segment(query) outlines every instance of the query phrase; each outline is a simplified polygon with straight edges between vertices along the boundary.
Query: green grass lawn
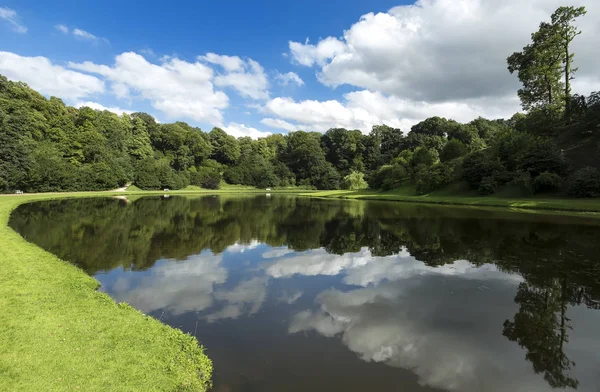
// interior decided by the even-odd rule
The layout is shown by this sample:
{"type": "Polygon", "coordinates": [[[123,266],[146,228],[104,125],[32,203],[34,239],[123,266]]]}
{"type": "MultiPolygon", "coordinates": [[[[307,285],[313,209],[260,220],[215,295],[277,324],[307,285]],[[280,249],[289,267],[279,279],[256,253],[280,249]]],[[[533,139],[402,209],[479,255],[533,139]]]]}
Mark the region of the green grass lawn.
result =
{"type": "Polygon", "coordinates": [[[573,212],[596,213],[600,212],[600,199],[568,199],[545,197],[517,197],[479,196],[468,193],[460,193],[452,189],[443,190],[426,195],[416,196],[414,187],[408,186],[388,191],[373,191],[369,190],[357,191],[322,191],[307,195],[332,198],[375,200],[381,200],[438,204],[514,208],[536,210],[547,210],[573,212]]]}
{"type": "MultiPolygon", "coordinates": [[[[117,304],[107,295],[96,290],[100,284],[81,270],[28,242],[7,226],[10,212],[21,203],[32,200],[62,197],[58,196],[26,196],[0,196],[0,390],[19,391],[81,390],[86,391],[203,391],[208,389],[213,365],[195,338],[145,315],[124,304],[117,304]]],[[[107,195],[83,192],[80,196],[107,195]]]]}

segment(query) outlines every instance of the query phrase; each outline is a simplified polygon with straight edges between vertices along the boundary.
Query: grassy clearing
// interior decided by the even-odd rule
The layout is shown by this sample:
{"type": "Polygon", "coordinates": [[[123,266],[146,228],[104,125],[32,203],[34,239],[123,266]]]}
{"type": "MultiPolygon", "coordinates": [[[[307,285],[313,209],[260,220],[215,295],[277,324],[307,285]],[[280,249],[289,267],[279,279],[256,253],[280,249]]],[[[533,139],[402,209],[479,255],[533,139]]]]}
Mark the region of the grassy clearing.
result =
{"type": "MultiPolygon", "coordinates": [[[[131,391],[206,390],[210,382],[212,364],[195,338],[145,315],[124,304],[117,304],[107,295],[96,290],[99,283],[76,267],[29,243],[7,226],[10,213],[17,205],[27,201],[60,197],[55,195],[37,196],[0,196],[0,264],[2,268],[0,275],[0,374],[0,389],[10,391],[72,390],[101,391],[131,391]]],[[[105,193],[84,193],[77,196],[107,195],[105,193]]]]}
{"type": "Polygon", "coordinates": [[[321,191],[317,193],[306,195],[322,197],[350,199],[375,200],[382,200],[408,202],[472,206],[495,207],[502,207],[535,210],[547,210],[571,212],[600,213],[600,199],[579,199],[543,198],[522,198],[490,196],[483,197],[469,194],[463,195],[457,194],[451,189],[444,190],[421,196],[416,196],[414,188],[408,186],[389,191],[321,191]]]}
{"type": "Polygon", "coordinates": [[[125,191],[130,192],[142,192],[143,190],[134,185],[131,185],[125,189],[127,190],[125,191]]]}

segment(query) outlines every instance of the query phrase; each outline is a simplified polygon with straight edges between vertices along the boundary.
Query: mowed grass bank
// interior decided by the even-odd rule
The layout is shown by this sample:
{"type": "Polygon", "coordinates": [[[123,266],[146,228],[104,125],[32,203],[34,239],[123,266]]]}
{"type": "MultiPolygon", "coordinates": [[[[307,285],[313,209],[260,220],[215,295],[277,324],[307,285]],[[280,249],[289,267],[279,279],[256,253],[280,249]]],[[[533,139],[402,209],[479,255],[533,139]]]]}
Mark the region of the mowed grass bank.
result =
{"type": "MultiPolygon", "coordinates": [[[[195,338],[143,314],[125,304],[117,304],[107,295],[97,290],[99,283],[76,267],[26,241],[8,226],[10,212],[22,202],[75,195],[0,196],[0,390],[12,391],[84,390],[89,391],[203,391],[208,389],[213,365],[195,338]]],[[[103,193],[83,193],[78,196],[107,196],[103,193]]]]}
{"type": "Polygon", "coordinates": [[[491,196],[476,196],[468,194],[460,194],[450,191],[442,191],[420,196],[416,196],[414,187],[403,187],[389,191],[373,191],[369,190],[357,191],[322,191],[315,193],[310,193],[305,195],[330,198],[395,201],[404,202],[472,206],[515,208],[527,210],[558,211],[595,214],[600,212],[600,199],[573,199],[534,197],[522,198],[491,196]]]}

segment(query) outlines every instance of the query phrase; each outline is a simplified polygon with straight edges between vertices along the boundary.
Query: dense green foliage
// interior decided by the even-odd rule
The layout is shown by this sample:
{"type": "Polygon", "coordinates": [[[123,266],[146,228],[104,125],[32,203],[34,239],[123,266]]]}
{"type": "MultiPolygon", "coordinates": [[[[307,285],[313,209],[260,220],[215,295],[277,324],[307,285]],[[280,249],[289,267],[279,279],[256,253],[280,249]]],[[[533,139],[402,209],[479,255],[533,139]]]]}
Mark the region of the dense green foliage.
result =
{"type": "Polygon", "coordinates": [[[586,12],[584,8],[561,7],[532,36],[532,43],[508,58],[509,72],[516,72],[524,87],[518,92],[527,115],[519,113],[507,120],[477,119],[465,124],[441,117],[431,117],[413,126],[409,133],[384,125],[377,125],[366,135],[357,130],[334,128],[323,133],[297,131],[284,135],[278,134],[259,139],[235,138],[218,127],[206,133],[183,122],[159,124],[148,114],[140,113],[117,115],[107,111],[68,107],[58,98],[47,99],[23,84],[0,77],[0,193],[21,190],[29,192],[90,190],[105,190],[133,183],[141,189],[180,189],[192,185],[216,190],[221,182],[265,188],[300,186],[319,189],[364,189],[366,180],[370,188],[387,190],[408,184],[415,185],[418,194],[425,194],[453,183],[463,182],[485,196],[509,187],[523,195],[552,192],[581,197],[598,195],[593,181],[566,181],[575,171],[600,165],[600,92],[586,97],[571,94],[570,80],[575,70],[569,46],[580,32],[572,23],[586,12]]]}

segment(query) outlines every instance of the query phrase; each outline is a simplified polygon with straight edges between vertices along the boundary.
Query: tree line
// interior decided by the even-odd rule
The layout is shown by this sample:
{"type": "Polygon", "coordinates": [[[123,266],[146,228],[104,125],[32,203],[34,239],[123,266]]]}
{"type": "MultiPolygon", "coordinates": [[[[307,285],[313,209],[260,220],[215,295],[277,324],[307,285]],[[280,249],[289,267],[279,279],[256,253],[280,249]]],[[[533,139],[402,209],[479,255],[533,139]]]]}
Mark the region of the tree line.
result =
{"type": "Polygon", "coordinates": [[[78,109],[66,106],[61,99],[54,97],[47,99],[21,82],[13,82],[0,75],[0,192],[23,190],[29,192],[103,190],[116,188],[130,182],[143,189],[181,189],[191,185],[215,190],[223,183],[247,185],[261,188],[300,187],[319,189],[392,189],[404,186],[414,187],[416,194],[426,194],[456,183],[486,196],[508,188],[523,194],[544,193],[560,193],[573,196],[600,196],[600,173],[595,163],[600,155],[600,93],[596,92],[587,97],[571,94],[571,82],[576,71],[570,43],[581,33],[573,23],[586,12],[583,7],[561,7],[532,36],[532,43],[508,57],[508,71],[517,74],[523,86],[518,93],[526,114],[518,113],[511,118],[490,120],[481,117],[466,124],[440,117],[431,117],[413,126],[409,133],[386,125],[377,125],[366,135],[360,131],[335,128],[324,133],[299,131],[273,135],[255,140],[247,137],[235,138],[219,128],[205,132],[184,122],[161,124],[147,113],[117,114],[84,107],[78,109]],[[587,160],[569,152],[569,146],[581,141],[582,136],[586,138],[587,160]]]}

